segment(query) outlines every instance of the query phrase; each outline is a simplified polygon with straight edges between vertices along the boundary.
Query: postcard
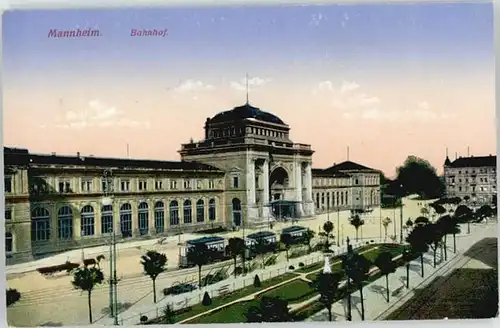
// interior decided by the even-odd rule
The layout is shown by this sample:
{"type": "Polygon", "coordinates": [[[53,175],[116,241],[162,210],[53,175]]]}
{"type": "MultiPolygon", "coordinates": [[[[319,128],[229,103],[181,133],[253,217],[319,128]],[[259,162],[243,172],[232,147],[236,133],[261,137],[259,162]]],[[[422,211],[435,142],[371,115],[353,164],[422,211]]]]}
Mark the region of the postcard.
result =
{"type": "Polygon", "coordinates": [[[498,315],[497,194],[493,24],[493,3],[482,1],[478,3],[377,3],[351,4],[129,8],[7,11],[3,17],[3,72],[6,295],[8,325],[16,326],[128,325],[401,320],[491,318],[498,315]]]}

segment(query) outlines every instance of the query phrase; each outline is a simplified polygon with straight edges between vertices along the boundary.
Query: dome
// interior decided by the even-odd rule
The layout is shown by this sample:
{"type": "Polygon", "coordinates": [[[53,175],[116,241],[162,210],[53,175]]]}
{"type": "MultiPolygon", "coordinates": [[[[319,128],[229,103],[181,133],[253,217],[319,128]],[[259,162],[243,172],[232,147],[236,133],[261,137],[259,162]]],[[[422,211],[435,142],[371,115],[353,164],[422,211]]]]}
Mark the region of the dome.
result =
{"type": "Polygon", "coordinates": [[[280,118],[270,113],[263,111],[260,109],[249,104],[244,104],[246,105],[239,106],[227,111],[221,112],[217,114],[211,119],[208,121],[211,123],[215,123],[241,120],[251,118],[266,122],[283,125],[286,125],[280,118]]]}

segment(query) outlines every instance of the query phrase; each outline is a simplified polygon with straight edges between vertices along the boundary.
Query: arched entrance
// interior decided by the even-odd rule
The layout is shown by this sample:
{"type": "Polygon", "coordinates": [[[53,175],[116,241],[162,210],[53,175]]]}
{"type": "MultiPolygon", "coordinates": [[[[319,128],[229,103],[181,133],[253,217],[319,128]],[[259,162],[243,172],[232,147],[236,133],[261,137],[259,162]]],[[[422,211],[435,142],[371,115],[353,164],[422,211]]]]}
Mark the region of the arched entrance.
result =
{"type": "Polygon", "coordinates": [[[274,201],[283,200],[285,196],[285,189],[288,188],[289,183],[289,179],[288,174],[285,169],[281,167],[276,167],[271,173],[269,179],[270,179],[269,183],[271,190],[271,199],[274,201]]]}
{"type": "Polygon", "coordinates": [[[232,221],[234,226],[239,227],[241,226],[242,221],[242,217],[241,202],[239,199],[235,198],[232,201],[232,221]]]}

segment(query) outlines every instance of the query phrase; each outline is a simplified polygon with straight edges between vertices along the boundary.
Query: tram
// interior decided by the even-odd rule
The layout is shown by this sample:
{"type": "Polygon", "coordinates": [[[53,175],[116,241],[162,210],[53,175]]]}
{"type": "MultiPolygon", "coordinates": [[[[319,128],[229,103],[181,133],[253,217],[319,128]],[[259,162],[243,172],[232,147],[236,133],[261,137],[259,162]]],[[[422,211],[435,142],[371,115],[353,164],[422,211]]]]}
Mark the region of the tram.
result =
{"type": "Polygon", "coordinates": [[[281,236],[282,236],[287,234],[291,236],[292,244],[296,244],[300,243],[304,241],[305,233],[306,233],[308,229],[304,227],[300,226],[290,226],[292,227],[283,228],[281,232],[281,236]]]}
{"type": "Polygon", "coordinates": [[[190,262],[188,259],[188,253],[193,250],[196,246],[201,245],[205,245],[208,250],[210,250],[210,254],[206,255],[210,257],[208,262],[212,263],[228,259],[230,258],[226,254],[227,241],[222,237],[214,236],[209,237],[204,237],[196,239],[189,240],[179,247],[179,268],[185,268],[192,267],[196,264],[190,262]]]}

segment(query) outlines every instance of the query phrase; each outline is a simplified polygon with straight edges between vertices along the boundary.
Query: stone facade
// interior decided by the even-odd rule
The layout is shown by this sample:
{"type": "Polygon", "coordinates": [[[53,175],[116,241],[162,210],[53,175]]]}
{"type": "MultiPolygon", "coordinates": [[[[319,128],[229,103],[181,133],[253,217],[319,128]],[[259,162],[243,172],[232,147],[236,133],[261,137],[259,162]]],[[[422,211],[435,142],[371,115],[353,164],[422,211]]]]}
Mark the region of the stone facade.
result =
{"type": "Polygon", "coordinates": [[[452,162],[447,156],[444,166],[444,174],[446,189],[446,193],[448,197],[459,197],[463,199],[468,195],[470,205],[478,204],[487,204],[496,203],[497,189],[496,156],[490,155],[489,156],[473,157],[460,157],[452,162]]]}
{"type": "Polygon", "coordinates": [[[324,169],[312,169],[312,150],[310,145],[295,143],[289,139],[289,126],[276,116],[247,104],[208,118],[205,125],[205,139],[198,142],[192,141],[181,146],[180,154],[182,161],[157,161],[88,157],[33,154],[24,149],[4,148],[5,175],[7,264],[29,260],[48,254],[93,245],[103,245],[109,241],[112,229],[121,241],[211,229],[219,227],[230,228],[267,226],[270,219],[282,219],[282,208],[286,210],[284,215],[298,219],[313,218],[316,212],[320,212],[377,206],[380,198],[379,172],[349,161],[324,169]]]}

